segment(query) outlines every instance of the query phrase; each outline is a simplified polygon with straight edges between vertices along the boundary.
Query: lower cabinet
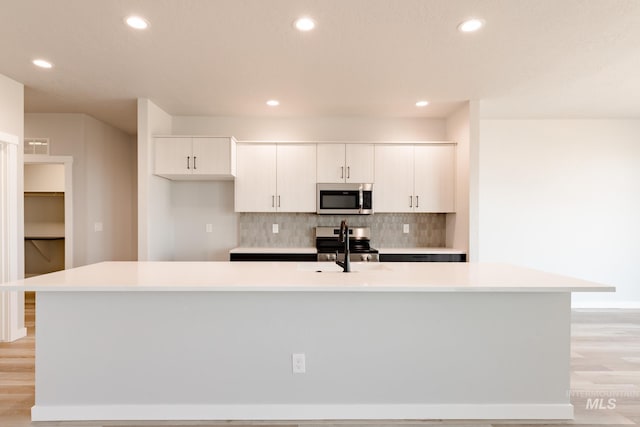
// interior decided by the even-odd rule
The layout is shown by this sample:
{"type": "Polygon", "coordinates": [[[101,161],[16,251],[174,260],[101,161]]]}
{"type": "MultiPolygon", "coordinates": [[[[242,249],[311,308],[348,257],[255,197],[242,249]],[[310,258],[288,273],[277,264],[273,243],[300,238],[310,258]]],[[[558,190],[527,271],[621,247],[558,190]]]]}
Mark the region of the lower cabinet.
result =
{"type": "Polygon", "coordinates": [[[317,261],[317,255],[309,253],[230,253],[230,261],[268,261],[291,262],[313,262],[317,261]]]}
{"type": "Polygon", "coordinates": [[[380,254],[380,262],[466,262],[466,254],[412,254],[409,253],[405,254],[380,254]]]}

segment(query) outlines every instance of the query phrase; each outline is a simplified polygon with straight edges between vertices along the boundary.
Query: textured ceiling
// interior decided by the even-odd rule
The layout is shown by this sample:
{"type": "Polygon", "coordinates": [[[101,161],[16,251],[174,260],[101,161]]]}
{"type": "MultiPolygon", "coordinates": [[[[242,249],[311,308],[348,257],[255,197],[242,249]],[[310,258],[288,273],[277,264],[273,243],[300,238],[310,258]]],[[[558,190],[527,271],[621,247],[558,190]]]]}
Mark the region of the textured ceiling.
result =
{"type": "Polygon", "coordinates": [[[26,112],[85,112],[133,134],[136,130],[136,97],[148,97],[173,115],[444,117],[466,99],[480,100],[482,117],[640,117],[640,0],[140,0],[0,0],[0,73],[24,83],[26,112]],[[487,25],[476,34],[461,34],[455,29],[458,23],[471,16],[483,17],[487,25]],[[142,33],[124,26],[123,18],[132,13],[144,15],[152,26],[142,33]],[[313,32],[299,33],[291,24],[300,15],[312,16],[318,24],[313,32]],[[39,70],[30,63],[36,56],[48,59],[56,65],[50,70],[39,70]],[[270,98],[280,99],[281,105],[273,110],[264,104],[270,98]],[[429,99],[433,104],[421,109],[414,107],[418,99],[429,99]]]}

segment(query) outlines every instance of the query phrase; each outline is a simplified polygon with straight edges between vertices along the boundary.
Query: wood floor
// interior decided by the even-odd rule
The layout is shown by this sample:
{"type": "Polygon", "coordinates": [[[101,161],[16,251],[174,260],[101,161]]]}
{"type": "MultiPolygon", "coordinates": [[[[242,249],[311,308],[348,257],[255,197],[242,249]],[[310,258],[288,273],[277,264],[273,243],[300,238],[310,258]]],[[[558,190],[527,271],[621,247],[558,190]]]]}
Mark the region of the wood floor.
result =
{"type": "Polygon", "coordinates": [[[50,422],[30,423],[30,408],[34,404],[35,306],[31,295],[26,302],[27,337],[14,343],[0,343],[0,427],[49,426],[89,427],[110,426],[163,426],[216,426],[227,425],[235,427],[244,425],[323,427],[337,425],[353,427],[368,426],[398,426],[433,425],[487,427],[491,426],[560,425],[600,426],[625,425],[640,425],[640,310],[575,310],[572,316],[571,400],[575,409],[575,419],[571,421],[543,422],[519,421],[401,421],[393,422],[370,420],[365,421],[325,422],[152,422],[50,422]]]}

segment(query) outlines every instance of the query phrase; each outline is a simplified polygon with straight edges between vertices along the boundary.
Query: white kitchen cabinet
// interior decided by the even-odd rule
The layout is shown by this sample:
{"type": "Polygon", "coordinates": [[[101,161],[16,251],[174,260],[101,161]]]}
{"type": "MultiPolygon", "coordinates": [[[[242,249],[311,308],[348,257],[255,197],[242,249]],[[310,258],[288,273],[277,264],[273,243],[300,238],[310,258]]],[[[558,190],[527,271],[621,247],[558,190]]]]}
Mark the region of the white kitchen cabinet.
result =
{"type": "Polygon", "coordinates": [[[413,205],[412,201],[414,186],[414,145],[376,145],[375,150],[375,173],[374,200],[374,212],[378,213],[393,212],[413,212],[413,205]]]}
{"type": "Polygon", "coordinates": [[[316,212],[316,145],[281,144],[277,146],[277,212],[316,212]]]}
{"type": "Polygon", "coordinates": [[[236,143],[234,137],[185,137],[155,137],[155,161],[154,174],[173,180],[200,180],[233,179],[236,173],[235,167],[236,143]]]}
{"type": "Polygon", "coordinates": [[[414,180],[415,212],[455,212],[455,144],[434,144],[432,145],[418,145],[414,147],[414,180]]]}
{"type": "Polygon", "coordinates": [[[192,153],[192,138],[188,137],[164,137],[160,138],[155,138],[155,166],[154,173],[158,175],[166,177],[187,174],[191,174],[190,165],[192,153]]]}
{"type": "Polygon", "coordinates": [[[316,146],[312,144],[238,144],[237,151],[237,175],[235,183],[235,212],[316,212],[316,146]]]}
{"type": "Polygon", "coordinates": [[[374,211],[379,213],[390,212],[455,212],[454,198],[455,190],[455,144],[426,144],[424,145],[376,145],[375,150],[375,178],[374,211]]]}
{"type": "Polygon", "coordinates": [[[317,144],[317,182],[322,183],[342,183],[345,179],[344,171],[345,163],[345,148],[344,144],[317,144]]]}
{"type": "Polygon", "coordinates": [[[342,183],[346,182],[361,183],[370,183],[374,182],[374,144],[343,144],[321,143],[317,147],[317,182],[322,183],[342,183]]]}
{"type": "Polygon", "coordinates": [[[276,195],[276,159],[277,153],[275,144],[237,144],[237,161],[235,187],[235,212],[276,212],[276,207],[275,199],[276,195]]]}

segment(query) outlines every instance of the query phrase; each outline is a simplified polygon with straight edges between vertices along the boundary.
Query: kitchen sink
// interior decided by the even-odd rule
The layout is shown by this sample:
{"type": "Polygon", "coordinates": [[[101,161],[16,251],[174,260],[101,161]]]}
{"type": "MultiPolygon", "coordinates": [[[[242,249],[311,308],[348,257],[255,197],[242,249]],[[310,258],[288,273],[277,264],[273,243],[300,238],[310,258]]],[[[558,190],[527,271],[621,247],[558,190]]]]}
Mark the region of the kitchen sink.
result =
{"type": "MultiPolygon", "coordinates": [[[[305,262],[297,264],[297,271],[320,272],[343,272],[343,268],[332,262],[305,262]]],[[[385,264],[362,262],[351,262],[351,272],[383,271],[391,271],[391,268],[385,264]]]]}

